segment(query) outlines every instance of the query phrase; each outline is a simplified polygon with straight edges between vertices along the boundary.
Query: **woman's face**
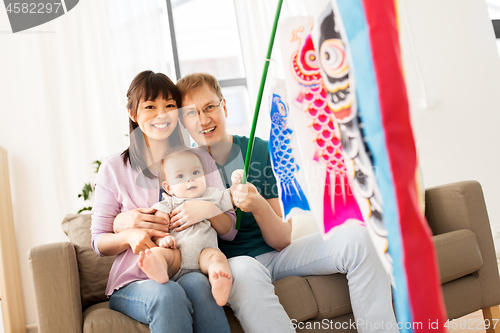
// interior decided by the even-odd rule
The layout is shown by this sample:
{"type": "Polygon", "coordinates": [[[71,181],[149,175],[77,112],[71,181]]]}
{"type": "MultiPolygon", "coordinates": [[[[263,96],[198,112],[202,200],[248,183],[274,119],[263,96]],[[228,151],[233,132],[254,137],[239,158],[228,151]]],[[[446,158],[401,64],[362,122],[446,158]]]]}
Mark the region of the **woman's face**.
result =
{"type": "Polygon", "coordinates": [[[134,116],[129,112],[131,119],[137,123],[145,136],[147,137],[148,141],[162,141],[167,139],[171,134],[177,125],[178,115],[177,106],[175,100],[170,96],[165,100],[162,96],[153,101],[145,101],[141,100],[139,104],[136,116],[134,116]]]}
{"type": "Polygon", "coordinates": [[[221,101],[217,94],[210,89],[207,85],[205,85],[187,94],[183,98],[183,109],[181,121],[184,126],[189,132],[192,138],[196,141],[198,145],[208,145],[223,141],[228,141],[228,135],[226,129],[225,119],[227,116],[226,104],[224,99],[221,101]],[[192,117],[184,116],[193,111],[199,113],[198,116],[192,117]],[[202,111],[207,110],[207,112],[202,111]]]}

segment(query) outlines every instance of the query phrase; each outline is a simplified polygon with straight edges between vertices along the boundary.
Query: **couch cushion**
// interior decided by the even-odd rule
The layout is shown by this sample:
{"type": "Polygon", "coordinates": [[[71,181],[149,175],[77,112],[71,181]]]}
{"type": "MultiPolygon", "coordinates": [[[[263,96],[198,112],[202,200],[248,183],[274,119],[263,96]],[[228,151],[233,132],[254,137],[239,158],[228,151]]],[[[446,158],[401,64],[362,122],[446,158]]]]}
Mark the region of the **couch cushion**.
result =
{"type": "Polygon", "coordinates": [[[75,247],[80,277],[80,287],[82,302],[82,309],[99,302],[108,301],[105,292],[110,269],[116,256],[101,257],[94,252],[91,247],[91,234],[90,230],[91,222],[91,214],[67,214],[62,223],[62,229],[68,235],[69,239],[75,247]]]}
{"type": "Polygon", "coordinates": [[[456,280],[443,284],[442,289],[448,317],[449,319],[458,318],[483,308],[483,293],[481,289],[481,284],[478,278],[474,273],[456,280]]]}
{"type": "Polygon", "coordinates": [[[318,276],[309,276],[305,278],[308,282],[314,295],[318,308],[318,314],[315,319],[319,320],[331,318],[351,313],[352,312],[346,276],[343,274],[332,274],[334,275],[318,276]]]}
{"type": "Polygon", "coordinates": [[[305,278],[294,276],[284,278],[274,282],[275,292],[278,297],[280,302],[291,319],[295,319],[298,321],[302,321],[315,318],[319,312],[313,292],[305,278]]]}
{"type": "Polygon", "coordinates": [[[147,325],[141,323],[119,312],[109,309],[109,302],[103,302],[89,307],[83,314],[84,325],[83,329],[83,333],[149,333],[150,331],[147,325]]]}
{"type": "Polygon", "coordinates": [[[473,232],[467,229],[462,229],[434,236],[433,239],[435,244],[441,280],[442,284],[452,281],[476,271],[483,265],[483,261],[476,236],[473,232]]]}

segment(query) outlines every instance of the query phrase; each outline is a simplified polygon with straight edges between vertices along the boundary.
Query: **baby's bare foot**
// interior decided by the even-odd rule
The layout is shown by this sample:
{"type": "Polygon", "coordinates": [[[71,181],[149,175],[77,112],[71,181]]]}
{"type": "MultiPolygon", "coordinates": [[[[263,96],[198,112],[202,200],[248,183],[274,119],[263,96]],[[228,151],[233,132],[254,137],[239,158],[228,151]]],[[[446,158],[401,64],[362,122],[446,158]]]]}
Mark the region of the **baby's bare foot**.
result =
{"type": "Polygon", "coordinates": [[[210,273],[209,279],[211,283],[213,296],[219,306],[224,306],[227,302],[232,285],[232,278],[230,273],[225,272],[218,270],[220,271],[214,271],[210,273]]]}
{"type": "Polygon", "coordinates": [[[154,255],[150,249],[146,249],[146,252],[140,252],[139,257],[137,264],[144,272],[149,278],[159,283],[167,283],[169,280],[168,271],[162,264],[158,258],[154,255]]]}

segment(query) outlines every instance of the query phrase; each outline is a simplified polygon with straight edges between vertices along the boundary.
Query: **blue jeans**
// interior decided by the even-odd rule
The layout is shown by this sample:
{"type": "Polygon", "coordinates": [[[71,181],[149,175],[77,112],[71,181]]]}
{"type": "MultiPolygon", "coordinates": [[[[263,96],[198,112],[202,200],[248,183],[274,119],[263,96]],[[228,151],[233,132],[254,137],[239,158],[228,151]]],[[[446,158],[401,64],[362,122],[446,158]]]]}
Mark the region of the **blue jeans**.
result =
{"type": "Polygon", "coordinates": [[[246,332],[294,332],[290,319],[284,310],[275,294],[272,282],[290,276],[327,275],[338,273],[346,274],[348,282],[352,308],[356,320],[362,320],[366,323],[371,322],[371,327],[359,325],[358,332],[398,332],[397,325],[392,307],[391,287],[389,279],[376,253],[366,228],[359,226],[346,226],[338,229],[328,240],[324,241],[319,233],[306,236],[293,241],[290,245],[281,251],[272,251],[253,258],[246,256],[230,258],[229,262],[233,277],[233,285],[229,298],[229,302],[241,324],[246,332]],[[374,323],[382,323],[386,325],[378,330],[372,328],[381,326],[374,323]]]}
{"type": "Polygon", "coordinates": [[[146,280],[133,282],[111,294],[109,305],[111,309],[118,311],[138,321],[148,325],[152,333],[217,333],[221,332],[230,333],[229,326],[223,308],[217,305],[211,293],[211,287],[207,277],[200,273],[190,273],[183,276],[176,281],[170,281],[165,284],[160,284],[152,280],[146,280]]]}

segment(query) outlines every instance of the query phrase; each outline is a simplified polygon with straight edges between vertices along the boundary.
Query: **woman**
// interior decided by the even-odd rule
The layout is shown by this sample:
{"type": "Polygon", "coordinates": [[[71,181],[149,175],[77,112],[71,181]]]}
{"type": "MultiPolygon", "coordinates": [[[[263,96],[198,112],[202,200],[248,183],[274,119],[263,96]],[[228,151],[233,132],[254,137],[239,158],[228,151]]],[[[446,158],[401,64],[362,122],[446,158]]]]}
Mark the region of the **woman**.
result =
{"type": "MultiPolygon", "coordinates": [[[[178,107],[181,103],[180,93],[170,79],[163,74],[146,71],[136,75],[127,92],[130,129],[130,147],[125,151],[109,158],[101,165],[95,186],[95,199],[92,221],[92,247],[100,255],[117,255],[110,273],[106,293],[110,298],[110,308],[123,313],[141,322],[149,325],[151,332],[230,332],[223,309],[217,305],[212,296],[208,279],[202,273],[189,273],[177,280],[162,284],[149,280],[145,274],[137,265],[137,253],[156,246],[151,239],[166,236],[165,231],[150,229],[128,229],[120,233],[113,233],[113,221],[120,213],[129,212],[124,216],[145,215],[154,217],[152,221],[168,224],[168,215],[150,215],[155,210],[146,209],[160,200],[160,162],[171,150],[184,145],[178,122],[178,107]]],[[[213,203],[196,203],[196,210],[187,204],[173,212],[173,221],[184,224],[178,230],[208,218],[220,236],[230,241],[234,236],[234,213],[223,214],[213,203]]],[[[218,174],[214,162],[207,153],[197,151],[207,175],[207,185],[224,189],[218,174]]]]}

